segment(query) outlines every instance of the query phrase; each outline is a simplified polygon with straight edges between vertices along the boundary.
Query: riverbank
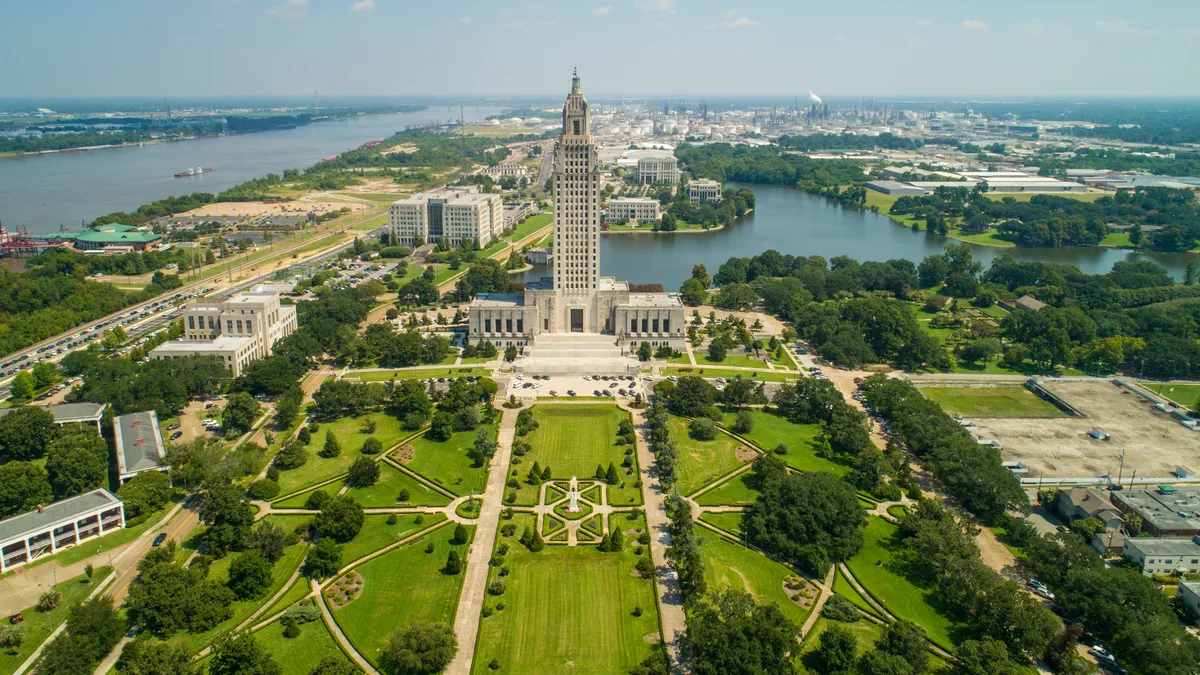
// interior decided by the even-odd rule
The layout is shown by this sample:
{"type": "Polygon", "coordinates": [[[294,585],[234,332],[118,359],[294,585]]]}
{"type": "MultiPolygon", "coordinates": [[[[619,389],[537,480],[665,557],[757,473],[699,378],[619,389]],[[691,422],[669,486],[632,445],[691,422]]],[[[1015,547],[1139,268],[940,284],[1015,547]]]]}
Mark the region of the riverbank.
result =
{"type": "MultiPolygon", "coordinates": [[[[698,234],[713,233],[725,229],[725,224],[718,224],[705,228],[702,224],[692,223],[681,223],[677,222],[677,229],[668,231],[654,230],[652,223],[640,223],[636,226],[626,225],[609,225],[608,230],[602,230],[603,234],[698,234]]],[[[735,219],[735,223],[749,217],[755,209],[749,209],[741,216],[735,219]]]]}

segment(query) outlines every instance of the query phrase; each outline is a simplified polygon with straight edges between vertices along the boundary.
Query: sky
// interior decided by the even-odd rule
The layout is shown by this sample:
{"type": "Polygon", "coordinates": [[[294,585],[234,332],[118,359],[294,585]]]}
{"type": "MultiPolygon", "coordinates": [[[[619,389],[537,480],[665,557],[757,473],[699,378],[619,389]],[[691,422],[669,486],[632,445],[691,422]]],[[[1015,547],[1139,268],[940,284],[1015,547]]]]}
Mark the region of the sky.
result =
{"type": "Polygon", "coordinates": [[[795,0],[439,0],[61,0],[42,2],[9,0],[3,12],[8,29],[0,45],[0,97],[299,95],[321,94],[539,96],[557,102],[568,89],[571,67],[577,67],[590,96],[748,95],[897,96],[1135,97],[1196,96],[1200,91],[1200,3],[1196,0],[1077,0],[978,2],[959,0],[857,0],[850,2],[795,0]]]}

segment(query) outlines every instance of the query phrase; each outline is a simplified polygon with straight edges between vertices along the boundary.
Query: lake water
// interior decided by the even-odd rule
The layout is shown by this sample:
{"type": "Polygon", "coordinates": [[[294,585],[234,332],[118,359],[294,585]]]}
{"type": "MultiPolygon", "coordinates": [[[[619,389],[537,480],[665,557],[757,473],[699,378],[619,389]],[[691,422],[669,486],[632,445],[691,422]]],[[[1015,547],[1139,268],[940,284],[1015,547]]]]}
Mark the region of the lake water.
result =
{"type": "MultiPolygon", "coordinates": [[[[916,233],[877,213],[843,208],[831,201],[784,186],[730,183],[726,187],[752,189],[756,195],[756,210],[730,227],[712,233],[641,234],[601,235],[600,252],[601,274],[638,283],[660,283],[669,291],[677,290],[695,263],[705,263],[711,275],[730,257],[749,257],[770,249],[797,256],[819,255],[828,258],[844,254],[860,261],[905,258],[917,263],[928,254],[940,253],[945,245],[956,240],[916,233]]],[[[975,258],[986,266],[999,254],[1008,253],[1019,260],[1074,264],[1088,274],[1107,273],[1116,261],[1148,259],[1166,267],[1179,280],[1188,262],[1197,258],[1190,254],[1141,253],[1104,247],[1025,248],[972,245],[975,258]]],[[[533,280],[551,274],[548,267],[538,266],[518,276],[519,280],[533,280]]]]}
{"type": "MultiPolygon", "coordinates": [[[[74,153],[0,158],[0,220],[10,232],[22,225],[34,233],[56,232],[62,224],[72,231],[79,230],[81,223],[115,211],[130,211],[143,204],[170,196],[201,192],[216,193],[245,181],[289,169],[306,169],[324,157],[357,147],[366,141],[383,139],[411,125],[459,118],[459,107],[434,106],[419,112],[368,116],[317,123],[291,129],[74,153]],[[197,177],[175,178],[173,174],[194,167],[211,167],[217,170],[197,177]]],[[[469,123],[503,111],[499,107],[469,107],[463,112],[469,123]]]]}

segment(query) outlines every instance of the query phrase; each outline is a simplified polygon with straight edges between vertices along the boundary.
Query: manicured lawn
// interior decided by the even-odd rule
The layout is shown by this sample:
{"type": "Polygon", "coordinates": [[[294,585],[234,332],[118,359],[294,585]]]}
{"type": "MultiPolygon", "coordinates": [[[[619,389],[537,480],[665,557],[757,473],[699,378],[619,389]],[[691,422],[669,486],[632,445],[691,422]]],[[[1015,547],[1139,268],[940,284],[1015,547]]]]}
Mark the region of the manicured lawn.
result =
{"type": "Polygon", "coordinates": [[[686,365],[691,365],[691,361],[687,352],[683,351],[678,353],[678,355],[666,360],[666,362],[670,363],[686,365]]]}
{"type": "Polygon", "coordinates": [[[1139,383],[1146,388],[1187,408],[1196,409],[1200,399],[1200,385],[1174,384],[1170,382],[1162,383],[1143,382],[1139,383]]]}
{"type": "MultiPolygon", "coordinates": [[[[458,495],[481,494],[485,485],[487,474],[487,467],[477,467],[467,454],[467,449],[471,447],[476,436],[476,431],[454,432],[448,441],[438,442],[429,438],[427,433],[412,440],[415,452],[413,457],[405,466],[431,481],[458,495]]],[[[495,424],[487,427],[492,439],[496,439],[497,429],[495,424]]]]}
{"type": "Polygon", "coordinates": [[[942,406],[946,412],[976,417],[1060,417],[1066,414],[1050,403],[1040,398],[1022,386],[990,386],[988,387],[924,387],[920,390],[928,398],[942,406]]]}
{"type": "Polygon", "coordinates": [[[374,437],[387,449],[406,434],[401,428],[398,420],[384,413],[371,413],[358,417],[348,417],[320,424],[317,432],[311,435],[310,443],[304,447],[309,454],[308,461],[299,468],[281,472],[279,482],[282,495],[302,488],[345,473],[359,453],[363,443],[369,437],[374,437]],[[340,442],[341,455],[326,459],[318,454],[330,433],[340,442]],[[362,428],[367,420],[376,422],[375,433],[365,434],[362,428]]]}
{"type": "Polygon", "coordinates": [[[1122,232],[1111,232],[1103,238],[1099,244],[1100,246],[1121,247],[1127,247],[1131,246],[1130,235],[1128,231],[1122,232]]]}
{"type": "Polygon", "coordinates": [[[480,377],[490,375],[491,369],[466,367],[468,368],[428,368],[406,369],[376,370],[363,372],[349,371],[344,379],[366,382],[385,381],[392,379],[418,378],[422,379],[433,378],[447,378],[471,376],[480,377]]]}
{"type": "Polygon", "coordinates": [[[757,359],[751,356],[742,354],[729,354],[721,361],[714,361],[710,359],[706,351],[696,353],[696,361],[700,366],[735,367],[741,367],[767,369],[766,362],[761,359],[757,359]]]}
{"type": "MultiPolygon", "coordinates": [[[[784,578],[795,574],[791,569],[780,563],[771,560],[759,553],[714,534],[701,530],[696,533],[702,538],[701,552],[704,563],[704,573],[708,588],[714,591],[726,586],[749,593],[760,603],[772,602],[777,605],[784,615],[800,626],[811,611],[795,603],[785,591],[784,578]]],[[[810,588],[814,602],[816,597],[816,588],[810,588]]]]}
{"type": "Polygon", "coordinates": [[[718,528],[737,536],[742,535],[741,524],[743,516],[742,512],[709,512],[701,515],[700,520],[710,524],[718,528]]]}
{"type": "MultiPolygon", "coordinates": [[[[766,370],[764,366],[763,370],[738,370],[722,368],[698,366],[696,367],[670,367],[663,369],[663,374],[679,376],[691,375],[710,379],[720,377],[726,378],[741,377],[760,381],[781,382],[796,379],[800,376],[796,373],[790,373],[766,370]]],[[[698,363],[701,358],[697,357],[698,363]]]]}
{"type": "MultiPolygon", "coordinates": [[[[453,623],[464,576],[443,573],[449,550],[454,547],[464,558],[469,545],[452,545],[454,527],[445,526],[416,541],[387,553],[356,568],[365,581],[361,596],[333,612],[335,619],[359,652],[376,664],[389,635],[405,622],[414,621],[453,623]],[[434,552],[425,553],[427,542],[434,542],[434,552]]],[[[468,532],[473,533],[474,528],[468,526],[468,532]]]]}
{"type": "Polygon", "coordinates": [[[831,625],[835,625],[846,628],[856,636],[859,657],[865,652],[874,650],[874,644],[882,635],[884,627],[864,619],[851,623],[843,623],[822,617],[817,619],[804,641],[800,649],[801,657],[798,664],[797,673],[803,675],[811,674],[816,675],[816,671],[805,668],[804,663],[807,656],[819,646],[821,636],[831,625]]]}
{"type": "Polygon", "coordinates": [[[737,505],[747,505],[755,501],[759,495],[753,471],[746,471],[730,479],[695,498],[696,503],[702,506],[737,505]]]}
{"type": "Polygon", "coordinates": [[[711,441],[701,441],[693,439],[688,432],[688,420],[672,416],[668,423],[671,438],[676,443],[678,458],[676,469],[678,488],[681,495],[689,495],[715,479],[726,475],[735,470],[745,462],[736,458],[736,450],[740,443],[730,436],[720,433],[711,441]]]}
{"type": "Polygon", "coordinates": [[[301,632],[299,636],[292,638],[283,637],[283,626],[277,621],[267,626],[253,634],[259,645],[268,652],[280,666],[282,675],[307,675],[322,659],[332,656],[349,664],[349,658],[343,653],[321,620],[300,625],[301,632]]]}
{"type": "Polygon", "coordinates": [[[451,502],[450,498],[409,475],[391,466],[384,462],[380,462],[381,471],[380,476],[376,483],[370,487],[349,489],[346,494],[354,499],[365,508],[378,507],[421,506],[444,506],[451,502]],[[398,498],[402,490],[408,490],[409,499],[401,503],[398,498]]]}
{"type": "Polygon", "coordinates": [[[538,230],[552,223],[553,215],[550,213],[541,213],[529,217],[523,222],[516,226],[510,238],[514,243],[522,239],[531,235],[538,230]]]}
{"type": "MultiPolygon", "coordinates": [[[[804,471],[827,471],[841,476],[849,472],[850,467],[816,455],[813,449],[813,442],[820,432],[820,425],[793,424],[781,416],[760,410],[750,410],[754,423],[751,431],[740,435],[756,444],[765,451],[773,454],[774,449],[781,443],[786,445],[788,449],[787,454],[775,456],[792,468],[804,471]]],[[[724,414],[724,424],[728,427],[732,426],[737,416],[736,413],[728,412],[724,414]]]]}
{"type": "Polygon", "coordinates": [[[304,508],[307,500],[313,493],[319,490],[324,492],[330,496],[335,496],[344,484],[344,480],[338,480],[315,489],[306,491],[272,504],[273,508],[304,508]]]}
{"type": "Polygon", "coordinates": [[[280,599],[276,602],[261,615],[263,617],[269,617],[285,609],[305,597],[311,590],[308,578],[304,576],[300,576],[280,599]]]}
{"type": "Polygon", "coordinates": [[[20,648],[0,650],[0,674],[10,675],[45,641],[58,625],[65,621],[71,607],[83,601],[113,570],[109,567],[95,569],[93,579],[89,582],[84,574],[62,582],[56,587],[63,594],[57,609],[47,613],[40,612],[33,607],[22,610],[25,639],[20,648]]]}
{"type": "Polygon", "coordinates": [[[835,574],[834,588],[834,592],[845,597],[863,611],[877,617],[882,618],[879,614],[845,578],[840,571],[835,574]]]}
{"type": "Polygon", "coordinates": [[[606,470],[610,462],[616,466],[622,482],[607,489],[610,503],[622,506],[641,503],[641,491],[633,486],[637,479],[637,466],[635,461],[630,475],[621,467],[627,446],[615,446],[620,420],[629,418],[629,414],[614,405],[564,405],[540,404],[532,408],[538,428],[522,438],[532,445],[532,450],[521,458],[521,464],[515,467],[520,484],[517,504],[535,504],[538,496],[538,488],[527,483],[525,476],[535,460],[542,468],[549,467],[554,479],[567,480],[574,476],[583,479],[594,478],[598,464],[606,470]]]}
{"type": "Polygon", "coordinates": [[[878,517],[869,517],[865,535],[865,544],[858,554],[846,562],[855,577],[871,595],[896,617],[909,620],[923,627],[929,638],[944,648],[951,649],[954,643],[950,637],[956,622],[930,605],[933,594],[932,590],[920,587],[903,574],[902,564],[897,558],[899,545],[895,538],[899,528],[878,517]]]}
{"type": "MultiPolygon", "coordinates": [[[[645,525],[630,523],[623,517],[616,519],[628,529],[626,550],[620,553],[601,553],[593,546],[568,547],[549,545],[539,553],[531,553],[513,537],[500,537],[511,549],[505,560],[511,572],[505,579],[507,590],[503,597],[488,596],[488,607],[504,601],[506,607],[481,620],[472,671],[480,675],[491,674],[487,664],[497,658],[504,672],[525,674],[575,672],[602,675],[624,675],[651,653],[652,648],[645,638],[660,633],[653,582],[632,574],[637,558],[632,552],[633,529],[645,525]],[[643,609],[642,617],[633,617],[635,606],[643,609]]],[[[523,516],[514,520],[518,535],[533,518],[523,516]]]]}
{"type": "Polygon", "coordinates": [[[401,515],[397,514],[397,523],[388,526],[386,515],[367,515],[362,528],[355,538],[343,545],[342,558],[343,567],[348,565],[368,554],[390,545],[411,534],[445,520],[445,516],[441,514],[401,515]],[[421,521],[417,524],[418,517],[421,521]]]}
{"type": "Polygon", "coordinates": [[[160,510],[143,515],[137,524],[121,529],[106,535],[87,540],[79,545],[63,550],[56,554],[44,556],[25,567],[32,567],[56,560],[63,566],[74,564],[94,555],[123,545],[132,541],[159,522],[174,505],[169,503],[160,510]]]}

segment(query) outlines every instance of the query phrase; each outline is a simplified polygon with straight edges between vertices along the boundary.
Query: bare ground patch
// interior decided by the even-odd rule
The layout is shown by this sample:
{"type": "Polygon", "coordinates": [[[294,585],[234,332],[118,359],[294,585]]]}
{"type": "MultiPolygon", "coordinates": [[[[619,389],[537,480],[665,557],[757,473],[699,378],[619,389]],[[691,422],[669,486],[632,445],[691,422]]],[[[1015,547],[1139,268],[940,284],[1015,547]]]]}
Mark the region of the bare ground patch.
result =
{"type": "Polygon", "coordinates": [[[750,447],[743,445],[739,445],[735,451],[735,455],[738,461],[743,462],[751,461],[757,457],[758,453],[750,447]]]}

